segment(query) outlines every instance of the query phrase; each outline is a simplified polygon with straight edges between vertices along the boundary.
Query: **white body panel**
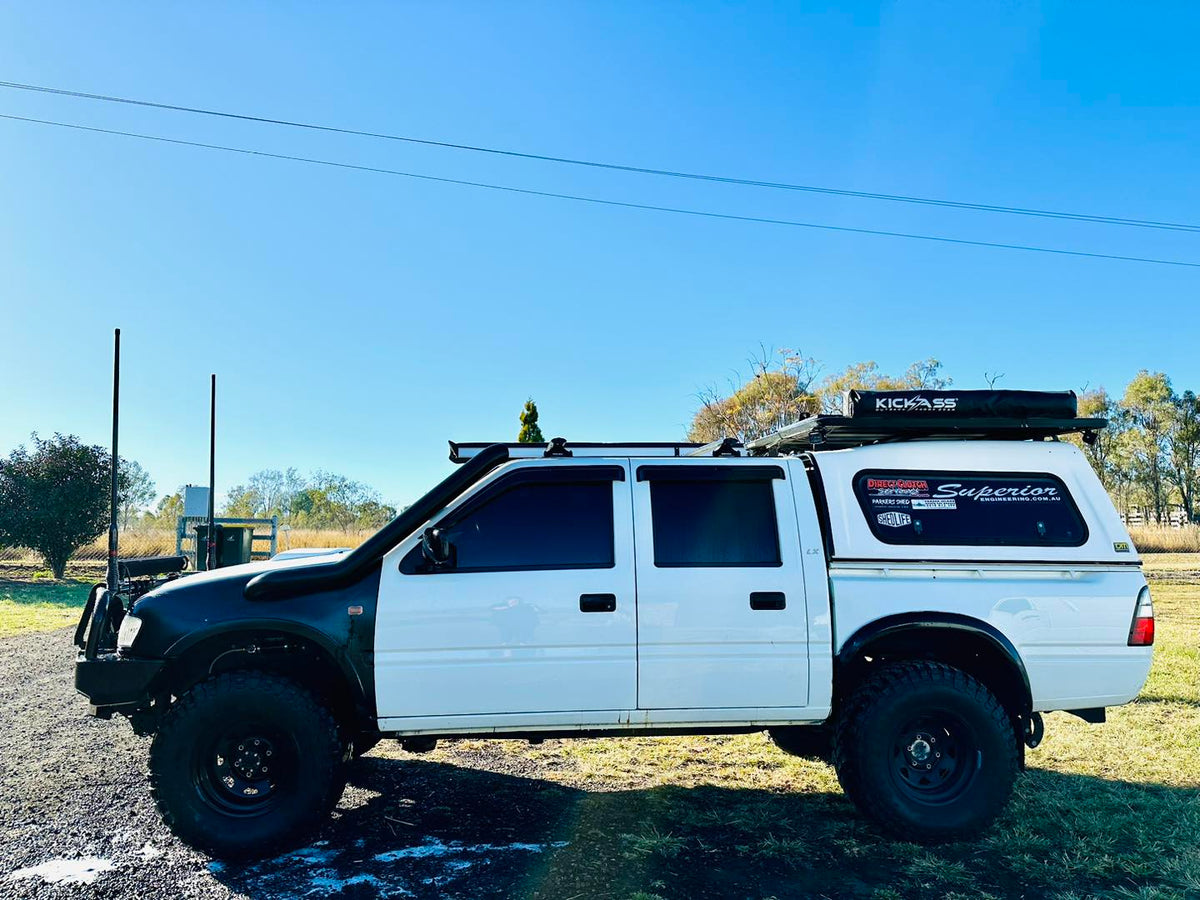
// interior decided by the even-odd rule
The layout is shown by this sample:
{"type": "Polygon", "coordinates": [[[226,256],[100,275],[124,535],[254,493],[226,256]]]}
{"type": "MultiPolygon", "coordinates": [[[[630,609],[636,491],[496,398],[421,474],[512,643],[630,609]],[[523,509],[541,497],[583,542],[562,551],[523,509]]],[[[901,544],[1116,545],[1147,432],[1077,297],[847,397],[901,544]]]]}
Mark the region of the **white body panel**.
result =
{"type": "Polygon", "coordinates": [[[836,645],[840,648],[860,628],[886,616],[907,613],[956,613],[991,625],[1012,643],[1026,666],[1035,711],[1099,707],[1127,703],[1137,695],[1149,673],[1151,648],[1126,646],[1137,594],[1146,582],[1137,567],[1118,567],[1012,564],[833,563],[831,567],[831,579],[836,600],[836,645]]]}
{"type": "MultiPolygon", "coordinates": [[[[615,564],[612,568],[501,572],[451,572],[429,575],[402,575],[398,562],[418,541],[419,532],[387,555],[383,561],[376,629],[376,675],[378,712],[381,719],[547,713],[630,709],[636,705],[636,626],[629,479],[613,482],[615,564]],[[615,612],[586,613],[580,611],[580,594],[609,593],[616,596],[615,612]]],[[[531,463],[513,463],[481,482],[468,498],[507,473],[531,463]]],[[[609,461],[626,469],[626,461],[609,461]]]]}
{"type": "Polygon", "coordinates": [[[453,503],[449,511],[517,468],[603,464],[623,466],[627,478],[613,483],[615,561],[612,568],[403,575],[398,564],[418,542],[423,527],[404,539],[383,561],[376,629],[376,695],[381,730],[404,734],[503,734],[508,732],[738,727],[821,722],[832,710],[836,654],[857,631],[894,615],[949,614],[970,618],[1001,633],[1015,648],[1028,674],[1035,710],[1078,709],[1126,703],[1138,694],[1149,671],[1151,649],[1126,646],[1137,595],[1145,583],[1128,535],[1084,457],[1073,445],[1047,442],[916,441],[813,454],[828,514],[831,547],[825,548],[810,476],[798,458],[632,458],[523,459],[503,465],[453,503]],[[919,546],[885,543],[874,537],[852,488],[855,474],[867,470],[1047,473],[1062,479],[1085,521],[1088,537],[1079,547],[919,546]],[[639,464],[686,465],[782,465],[787,478],[771,482],[778,518],[781,565],[769,567],[658,568],[655,564],[649,483],[636,480],[639,464]],[[584,593],[614,593],[618,607],[611,613],[580,613],[579,598],[584,593]],[[784,593],[784,610],[750,610],[749,593],[759,591],[784,593]]]}
{"type": "Polygon", "coordinates": [[[840,649],[859,628],[885,616],[903,613],[938,612],[960,614],[992,625],[1014,644],[1027,669],[1035,711],[1086,708],[1127,703],[1138,694],[1148,674],[1152,648],[1126,646],[1137,596],[1145,583],[1130,537],[1098,479],[1078,448],[1066,442],[914,441],[815,454],[830,510],[833,549],[830,573],[836,617],[835,648],[840,649]],[[1087,524],[1087,540],[1079,547],[920,546],[885,543],[874,537],[852,488],[858,472],[877,470],[1049,473],[1062,480],[1087,524]]]}
{"type": "Polygon", "coordinates": [[[823,480],[832,526],[832,556],[837,559],[916,560],[928,559],[977,561],[982,557],[989,561],[1088,562],[1135,563],[1139,560],[1129,535],[1097,477],[1077,447],[1067,442],[963,441],[940,440],[879,444],[854,449],[823,452],[814,455],[823,480]],[[885,543],[873,536],[852,489],[855,474],[870,469],[932,471],[1047,473],[1061,478],[1088,526],[1088,540],[1079,547],[975,546],[909,546],[885,543]],[[1123,542],[1130,548],[1126,553],[1114,550],[1114,542],[1123,542]]]}
{"type": "MultiPolygon", "coordinates": [[[[781,565],[765,567],[722,567],[658,568],[654,560],[650,482],[634,479],[638,597],[638,707],[647,710],[686,709],[726,709],[734,720],[741,710],[769,707],[802,708],[808,706],[808,614],[800,563],[801,552],[790,479],[771,480],[778,520],[781,565]],[[777,592],[785,595],[785,608],[777,610],[750,609],[751,592],[777,592]]],[[[664,464],[684,469],[709,464],[711,460],[680,459],[664,464]]],[[[728,466],[763,465],[763,459],[734,459],[722,464],[728,466]]],[[[727,527],[737,529],[736,520],[727,527]]]]}

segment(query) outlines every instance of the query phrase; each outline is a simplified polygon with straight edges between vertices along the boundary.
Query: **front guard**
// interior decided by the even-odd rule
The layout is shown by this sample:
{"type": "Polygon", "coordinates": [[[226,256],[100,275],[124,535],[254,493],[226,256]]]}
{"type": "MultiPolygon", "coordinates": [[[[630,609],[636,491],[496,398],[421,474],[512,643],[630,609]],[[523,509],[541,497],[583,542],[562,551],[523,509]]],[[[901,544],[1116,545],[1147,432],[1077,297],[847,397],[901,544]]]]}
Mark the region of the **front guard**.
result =
{"type": "Polygon", "coordinates": [[[74,636],[74,642],[78,650],[75,668],[75,686],[77,691],[87,697],[91,704],[91,714],[101,718],[110,718],[114,712],[130,714],[151,705],[150,686],[164,665],[162,660],[147,660],[121,656],[116,651],[116,632],[125,611],[120,599],[101,584],[96,584],[90,592],[74,636]]]}

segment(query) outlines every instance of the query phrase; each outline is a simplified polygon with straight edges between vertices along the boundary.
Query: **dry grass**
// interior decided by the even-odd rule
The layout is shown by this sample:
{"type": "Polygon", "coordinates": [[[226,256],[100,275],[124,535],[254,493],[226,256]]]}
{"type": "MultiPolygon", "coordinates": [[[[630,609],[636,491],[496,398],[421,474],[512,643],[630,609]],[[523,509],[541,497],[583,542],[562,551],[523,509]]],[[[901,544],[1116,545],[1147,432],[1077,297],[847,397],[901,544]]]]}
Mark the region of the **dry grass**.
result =
{"type": "Polygon", "coordinates": [[[1181,528],[1173,528],[1165,526],[1131,526],[1129,530],[1135,547],[1141,553],[1200,553],[1200,526],[1189,525],[1181,528]]]}
{"type": "MultiPolygon", "coordinates": [[[[278,550],[301,547],[356,547],[372,534],[374,530],[354,530],[298,529],[287,531],[281,529],[278,534],[278,550]]],[[[176,549],[176,538],[174,529],[137,529],[122,533],[120,537],[121,557],[165,555],[174,554],[176,549]]],[[[72,557],[72,562],[83,563],[107,560],[107,533],[83,546],[72,557]]],[[[38,562],[38,555],[24,548],[0,548],[0,562],[32,565],[38,562]]],[[[269,528],[258,528],[256,533],[269,534],[269,528]]],[[[266,544],[256,544],[256,548],[266,548],[266,544]]]]}

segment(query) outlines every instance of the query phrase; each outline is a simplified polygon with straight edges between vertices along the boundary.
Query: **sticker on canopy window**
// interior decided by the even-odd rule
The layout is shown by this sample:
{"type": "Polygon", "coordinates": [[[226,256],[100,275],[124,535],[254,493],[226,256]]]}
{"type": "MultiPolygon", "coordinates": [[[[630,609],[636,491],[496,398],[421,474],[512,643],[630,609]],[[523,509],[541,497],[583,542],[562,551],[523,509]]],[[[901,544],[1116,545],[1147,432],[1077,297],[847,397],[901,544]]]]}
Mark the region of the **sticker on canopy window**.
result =
{"type": "Polygon", "coordinates": [[[933,499],[947,499],[951,502],[958,498],[971,500],[980,503],[1003,502],[1029,503],[1038,502],[1060,502],[1062,498],[1057,487],[1050,484],[1036,484],[1032,482],[1011,481],[1001,481],[990,483],[981,480],[978,484],[970,485],[959,482],[940,483],[932,495],[933,499]]]}
{"type": "Polygon", "coordinates": [[[924,479],[894,478],[876,478],[872,477],[867,479],[866,487],[869,495],[873,497],[889,497],[920,498],[929,496],[929,481],[924,479]]]}
{"type": "Polygon", "coordinates": [[[888,543],[1042,546],[1080,546],[1087,540],[1087,528],[1063,481],[1050,473],[989,473],[985,472],[881,471],[859,471],[854,480],[855,493],[876,537],[888,543]]]}

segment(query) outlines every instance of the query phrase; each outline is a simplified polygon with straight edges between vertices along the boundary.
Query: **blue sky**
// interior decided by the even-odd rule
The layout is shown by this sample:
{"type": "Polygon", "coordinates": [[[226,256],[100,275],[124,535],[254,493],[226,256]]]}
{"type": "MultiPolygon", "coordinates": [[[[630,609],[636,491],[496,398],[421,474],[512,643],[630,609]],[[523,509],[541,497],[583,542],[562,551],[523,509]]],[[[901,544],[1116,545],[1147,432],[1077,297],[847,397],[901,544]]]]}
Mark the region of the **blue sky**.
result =
{"type": "MultiPolygon", "coordinates": [[[[1140,367],[1167,370],[1178,387],[1199,388],[1197,270],[940,245],[604,208],[149,143],[0,120],[0,348],[8,375],[0,395],[0,453],[38,432],[68,432],[107,443],[110,328],[124,328],[123,454],[141,460],[163,490],[206,479],[206,376],[221,377],[219,491],[262,467],[327,468],[373,484],[392,503],[410,502],[446,471],[445,439],[514,439],[525,397],[537,399],[546,432],[583,440],[681,438],[702,387],[727,380],[759,344],[801,348],[833,370],[868,357],[890,371],[935,354],[961,387],[982,387],[983,371],[1007,373],[1000,387],[1053,389],[1102,384],[1118,391],[1140,367]]],[[[1180,222],[1200,220],[1195,148],[1200,145],[1200,72],[1193,47],[1200,11],[1192,4],[901,4],[479,3],[443,4],[7,4],[0,8],[0,79],[563,156],[857,189],[1180,222]]],[[[1197,235],[951,211],[595,171],[0,90],[0,112],[539,189],[732,213],[1200,262],[1197,235]]]]}

